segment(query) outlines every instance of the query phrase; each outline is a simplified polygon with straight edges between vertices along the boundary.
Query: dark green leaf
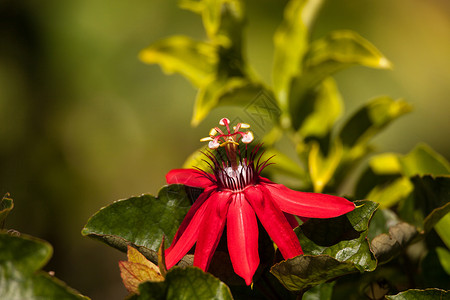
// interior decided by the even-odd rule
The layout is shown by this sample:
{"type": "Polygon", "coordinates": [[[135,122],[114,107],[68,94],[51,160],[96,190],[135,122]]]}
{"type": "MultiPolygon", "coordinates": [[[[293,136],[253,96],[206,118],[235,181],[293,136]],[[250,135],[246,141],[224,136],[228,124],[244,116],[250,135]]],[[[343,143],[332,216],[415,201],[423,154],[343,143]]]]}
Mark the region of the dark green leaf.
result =
{"type": "Polygon", "coordinates": [[[440,219],[450,212],[450,177],[434,177],[427,175],[422,177],[418,176],[411,177],[414,187],[414,195],[415,201],[414,201],[416,209],[421,211],[425,217],[423,221],[423,228],[425,232],[429,232],[440,219]]]}
{"type": "Polygon", "coordinates": [[[383,209],[379,208],[375,213],[370,223],[368,237],[370,241],[375,237],[383,233],[389,233],[389,228],[399,223],[400,221],[397,216],[392,210],[388,209],[383,209]]]}
{"type": "Polygon", "coordinates": [[[283,284],[288,290],[299,292],[304,291],[316,285],[346,274],[354,272],[373,271],[376,267],[377,262],[371,252],[366,238],[369,222],[378,205],[370,201],[355,201],[357,207],[351,212],[339,217],[330,219],[311,219],[295,229],[305,254],[282,262],[272,267],[271,271],[283,284]]]}
{"type": "Polygon", "coordinates": [[[53,300],[65,300],[88,299],[65,285],[64,283],[44,272],[39,270],[47,263],[50,258],[52,253],[52,249],[51,245],[44,241],[24,235],[14,236],[4,232],[0,232],[0,299],[17,300],[39,300],[44,299],[53,300]]]}
{"type": "Polygon", "coordinates": [[[191,205],[189,191],[187,187],[180,185],[170,185],[162,188],[159,192],[157,197],[149,195],[143,195],[138,197],[134,197],[124,200],[120,200],[108,206],[103,208],[91,217],[83,229],[82,234],[99,240],[126,253],[128,243],[141,247],[138,249],[151,260],[156,263],[156,253],[161,242],[163,234],[165,235],[168,241],[171,241],[183,219],[191,205]]]}
{"type": "Polygon", "coordinates": [[[355,267],[353,263],[349,262],[341,262],[327,255],[301,255],[278,263],[271,268],[271,273],[274,274],[287,289],[294,292],[302,292],[312,287],[338,277],[355,271],[355,267]]]}
{"type": "Polygon", "coordinates": [[[370,250],[367,239],[368,225],[373,214],[377,208],[379,204],[369,201],[356,201],[354,205],[358,206],[351,212],[337,218],[323,219],[310,219],[299,227],[296,231],[305,254],[311,254],[315,255],[324,254],[328,255],[342,262],[350,262],[354,264],[354,271],[371,271],[375,269],[376,265],[376,261],[370,250]]]}
{"type": "Polygon", "coordinates": [[[446,291],[438,289],[426,289],[424,290],[412,289],[397,294],[395,295],[387,295],[386,298],[390,300],[439,300],[450,299],[450,291],[446,291]]]}
{"type": "Polygon", "coordinates": [[[0,204],[0,229],[2,229],[4,225],[6,218],[14,206],[13,200],[9,198],[9,194],[7,194],[1,199],[0,204]]]}
{"type": "Polygon", "coordinates": [[[181,74],[191,81],[196,87],[204,86],[212,81],[215,77],[215,70],[218,59],[215,47],[210,44],[203,42],[195,41],[188,37],[184,36],[174,36],[156,42],[151,45],[140,52],[139,56],[142,61],[149,64],[159,64],[164,71],[170,74],[176,72],[181,74]]]}
{"type": "Polygon", "coordinates": [[[233,298],[229,289],[225,284],[210,274],[204,272],[200,269],[195,267],[190,267],[182,268],[176,267],[169,270],[169,271],[164,282],[156,283],[147,282],[140,285],[139,288],[140,294],[132,297],[133,300],[142,300],[153,299],[157,300],[174,299],[195,299],[202,300],[217,299],[224,300],[233,298]]]}
{"type": "Polygon", "coordinates": [[[331,300],[332,298],[333,288],[336,282],[331,282],[329,283],[323,283],[318,285],[314,287],[309,290],[303,295],[302,300],[331,300]]]}
{"type": "Polygon", "coordinates": [[[411,110],[411,106],[403,100],[394,100],[388,97],[380,97],[372,100],[353,115],[345,124],[339,135],[344,145],[349,148],[355,147],[357,144],[361,144],[366,142],[394,120],[404,114],[411,110]]]}
{"type": "Polygon", "coordinates": [[[288,101],[290,85],[292,78],[301,72],[303,56],[307,48],[307,42],[309,34],[309,28],[314,20],[322,1],[302,0],[291,0],[285,8],[284,13],[284,18],[282,23],[277,30],[274,36],[274,66],[272,75],[273,79],[274,91],[277,98],[283,111],[288,110],[288,101]]]}

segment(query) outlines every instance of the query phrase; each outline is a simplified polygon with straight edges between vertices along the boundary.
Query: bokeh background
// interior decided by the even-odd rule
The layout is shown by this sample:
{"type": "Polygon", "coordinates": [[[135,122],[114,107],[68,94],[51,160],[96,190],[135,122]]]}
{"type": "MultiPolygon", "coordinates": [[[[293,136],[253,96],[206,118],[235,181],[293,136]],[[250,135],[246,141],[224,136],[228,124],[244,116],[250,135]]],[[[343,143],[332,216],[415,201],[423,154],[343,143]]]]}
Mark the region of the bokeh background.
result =
{"type": "MultiPolygon", "coordinates": [[[[179,75],[165,76],[158,66],[145,65],[137,59],[138,52],[155,40],[174,34],[185,34],[200,39],[205,37],[199,17],[190,12],[178,9],[175,0],[140,0],[118,1],[94,0],[42,0],[38,1],[0,0],[0,193],[9,192],[15,201],[15,208],[7,221],[6,227],[45,239],[54,245],[54,255],[46,270],[54,270],[57,276],[82,293],[95,299],[122,299],[127,293],[121,284],[117,261],[125,259],[125,255],[100,243],[81,236],[80,232],[87,219],[100,208],[115,200],[145,193],[155,194],[164,183],[164,176],[170,169],[180,167],[187,156],[201,146],[199,141],[222,116],[233,117],[227,107],[214,110],[198,128],[190,128],[190,121],[195,93],[192,86],[179,75]]],[[[396,98],[405,98],[415,107],[414,112],[400,119],[376,139],[379,151],[407,152],[422,140],[448,159],[450,155],[450,2],[446,0],[380,0],[376,1],[330,0],[325,5],[312,35],[315,39],[334,29],[352,29],[376,45],[394,64],[394,71],[382,71],[356,67],[339,73],[336,77],[346,105],[345,117],[372,97],[386,94],[396,98]]],[[[272,64],[272,36],[281,19],[286,0],[250,0],[246,2],[248,14],[247,41],[248,59],[261,77],[269,84],[272,64]]]]}

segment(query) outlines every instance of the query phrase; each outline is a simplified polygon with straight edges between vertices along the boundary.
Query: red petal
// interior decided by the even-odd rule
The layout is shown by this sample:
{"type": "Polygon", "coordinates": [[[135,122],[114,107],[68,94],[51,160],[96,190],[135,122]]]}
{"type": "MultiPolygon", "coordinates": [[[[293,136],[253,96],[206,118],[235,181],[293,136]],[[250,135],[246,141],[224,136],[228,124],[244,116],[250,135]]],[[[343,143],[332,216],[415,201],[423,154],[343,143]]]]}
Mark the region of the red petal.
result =
{"type": "Polygon", "coordinates": [[[252,207],[250,205],[245,198],[243,193],[237,193],[230,205],[227,218],[227,240],[229,253],[233,267],[236,273],[244,279],[247,285],[251,284],[253,276],[260,262],[258,251],[258,226],[256,217],[252,207]]]}
{"type": "Polygon", "coordinates": [[[210,196],[212,191],[214,191],[215,187],[210,187],[212,188],[207,188],[197,199],[187,213],[179,227],[170,246],[166,251],[170,251],[171,248],[175,245],[177,241],[186,229],[194,216],[197,212],[197,211],[202,205],[210,196]]]}
{"type": "Polygon", "coordinates": [[[284,258],[287,259],[294,257],[303,253],[298,239],[289,223],[283,213],[278,206],[273,200],[268,190],[262,185],[251,186],[244,190],[245,196],[248,201],[256,213],[261,223],[269,235],[278,247],[284,258]]]}
{"type": "Polygon", "coordinates": [[[194,187],[205,188],[212,185],[212,182],[206,177],[204,173],[200,172],[199,170],[191,169],[172,169],[166,176],[166,180],[168,184],[182,184],[194,187]]]}
{"type": "Polygon", "coordinates": [[[265,182],[260,184],[265,186],[282,211],[295,215],[311,218],[330,218],[339,216],[351,211],[355,208],[355,204],[344,198],[336,196],[317,193],[301,192],[292,190],[280,184],[270,183],[265,182]]]}
{"type": "Polygon", "coordinates": [[[201,223],[204,218],[210,194],[209,192],[204,192],[197,200],[191,208],[180,226],[170,247],[165,250],[165,257],[166,265],[168,269],[175,265],[192,247],[198,238],[201,223]]]}
{"type": "Polygon", "coordinates": [[[298,225],[299,227],[299,224],[297,220],[294,215],[286,213],[284,213],[285,216],[287,220],[293,229],[297,227],[298,225]]]}
{"type": "Polygon", "coordinates": [[[229,205],[232,198],[229,192],[223,192],[219,191],[212,194],[207,204],[206,214],[203,219],[196,246],[194,257],[194,265],[205,271],[208,269],[211,259],[219,242],[226,222],[226,218],[229,205]]]}

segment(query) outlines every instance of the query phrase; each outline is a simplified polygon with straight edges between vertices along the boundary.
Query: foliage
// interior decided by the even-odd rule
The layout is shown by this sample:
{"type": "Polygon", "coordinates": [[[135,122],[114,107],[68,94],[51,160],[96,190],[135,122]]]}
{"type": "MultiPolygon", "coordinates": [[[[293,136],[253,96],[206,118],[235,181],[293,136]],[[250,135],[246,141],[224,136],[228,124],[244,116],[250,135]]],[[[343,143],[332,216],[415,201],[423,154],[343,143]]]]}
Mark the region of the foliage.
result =
{"type": "MultiPolygon", "coordinates": [[[[139,53],[140,59],[147,64],[159,64],[165,73],[178,73],[187,78],[198,91],[195,101],[191,123],[196,127],[216,107],[230,105],[244,109],[249,117],[257,116],[256,125],[266,130],[259,137],[267,157],[274,156],[275,165],[265,169],[265,176],[286,180],[292,187],[306,191],[341,194],[344,190],[356,206],[355,210],[336,218],[307,220],[294,230],[305,254],[283,261],[267,235],[260,239],[260,255],[264,260],[251,287],[239,285],[221,268],[231,263],[217,253],[221,266],[212,267],[210,274],[192,266],[192,255],[186,255],[177,267],[166,270],[164,262],[164,237],[171,241],[189,209],[199,195],[199,190],[180,185],[164,186],[155,197],[148,194],[117,201],[101,209],[89,219],[81,233],[129,254],[128,260],[119,263],[126,288],[131,292],[129,299],[301,299],[328,299],[343,296],[396,299],[436,299],[448,297],[450,285],[450,164],[428,146],[420,144],[408,154],[385,153],[373,155],[372,139],[397,119],[410,111],[411,107],[405,100],[379,96],[369,100],[345,120],[340,120],[344,102],[332,75],[353,65],[379,69],[390,69],[391,63],[375,46],[355,32],[346,30],[334,31],[316,40],[311,40],[310,34],[322,2],[318,0],[290,0],[286,6],[283,19],[274,36],[274,54],[271,86],[264,84],[249,64],[246,56],[244,31],[246,16],[243,0],[181,0],[180,7],[200,15],[207,39],[200,41],[180,34],[157,41],[139,53]],[[258,106],[259,101],[265,102],[265,107],[258,106]]],[[[46,272],[40,270],[50,258],[53,248],[47,243],[32,237],[0,231],[0,298],[15,299],[87,299],[46,272]]],[[[3,228],[7,216],[13,207],[13,201],[6,196],[0,201],[0,224],[3,228]]],[[[206,168],[198,153],[193,153],[185,165],[191,167],[206,168]]]]}
{"type": "MultiPolygon", "coordinates": [[[[66,285],[61,281],[54,277],[51,273],[40,270],[49,260],[52,254],[53,250],[52,246],[48,243],[39,239],[19,233],[13,230],[8,231],[2,230],[0,232],[0,299],[18,300],[27,299],[31,300],[46,299],[60,299],[75,300],[88,299],[66,285]]],[[[13,204],[12,199],[8,198],[3,198],[1,205],[12,210],[13,204]]]]}

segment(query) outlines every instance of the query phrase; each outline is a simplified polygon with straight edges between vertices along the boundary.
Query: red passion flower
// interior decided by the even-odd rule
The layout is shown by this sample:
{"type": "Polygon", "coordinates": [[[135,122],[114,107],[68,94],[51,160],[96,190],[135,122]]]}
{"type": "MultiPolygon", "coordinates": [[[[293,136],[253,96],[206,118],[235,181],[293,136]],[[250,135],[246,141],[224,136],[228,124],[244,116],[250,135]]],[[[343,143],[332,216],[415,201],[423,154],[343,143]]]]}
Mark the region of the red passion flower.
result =
{"type": "Polygon", "coordinates": [[[172,169],[166,176],[167,184],[181,184],[204,189],[203,193],[198,197],[185,217],[176,234],[171,245],[165,252],[167,268],[171,268],[196,244],[193,264],[206,272],[226,225],[228,249],[234,271],[250,285],[260,261],[258,251],[258,219],[285,259],[287,259],[303,254],[299,241],[293,230],[299,224],[293,215],[308,218],[330,218],[339,216],[353,210],[355,206],[352,202],[340,197],[324,194],[295,191],[260,176],[261,171],[270,163],[261,160],[261,155],[258,156],[259,146],[248,152],[246,144],[242,152],[238,146],[240,142],[248,144],[254,139],[251,131],[241,131],[251,126],[244,123],[238,123],[231,132],[228,118],[222,118],[218,124],[227,127],[225,133],[217,127],[211,130],[209,136],[200,141],[209,141],[209,148],[217,150],[215,154],[209,151],[205,153],[211,168],[211,173],[195,169],[172,169]]]}

